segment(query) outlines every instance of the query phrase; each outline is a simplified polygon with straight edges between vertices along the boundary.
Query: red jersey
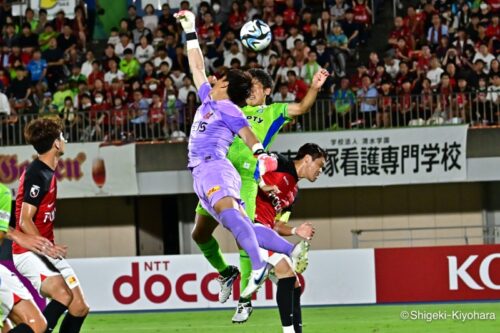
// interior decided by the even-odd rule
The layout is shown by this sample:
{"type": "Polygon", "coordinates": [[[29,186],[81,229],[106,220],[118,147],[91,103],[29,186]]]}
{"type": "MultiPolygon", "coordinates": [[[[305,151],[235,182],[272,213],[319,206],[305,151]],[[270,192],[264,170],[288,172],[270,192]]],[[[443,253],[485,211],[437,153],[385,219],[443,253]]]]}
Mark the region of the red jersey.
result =
{"type": "MultiPolygon", "coordinates": [[[[19,183],[18,193],[16,199],[16,230],[22,231],[20,224],[21,208],[24,201],[25,202],[38,208],[32,221],[41,235],[54,243],[53,223],[55,219],[57,190],[57,185],[54,170],[38,159],[36,159],[28,166],[22,174],[19,183]]],[[[30,251],[13,242],[12,249],[13,254],[20,254],[30,251]]]]}
{"type": "Polygon", "coordinates": [[[354,21],[361,24],[366,24],[366,25],[370,24],[370,15],[365,4],[356,4],[353,8],[354,17],[354,21]]]}
{"type": "Polygon", "coordinates": [[[165,116],[165,112],[163,107],[163,103],[160,103],[160,106],[156,106],[152,105],[149,110],[149,115],[150,123],[163,123],[165,116]]]}
{"type": "Polygon", "coordinates": [[[287,36],[285,27],[281,25],[280,26],[276,25],[272,27],[273,38],[274,38],[279,41],[287,40],[286,39],[287,36]]]}
{"type": "Polygon", "coordinates": [[[283,21],[285,25],[290,26],[295,26],[297,22],[298,18],[297,12],[296,12],[294,8],[287,8],[283,13],[283,21]]]}
{"type": "Polygon", "coordinates": [[[298,189],[298,176],[293,161],[286,159],[284,156],[278,155],[278,169],[273,172],[267,173],[263,176],[263,180],[268,184],[272,184],[277,186],[280,192],[276,194],[269,194],[259,189],[259,190],[256,200],[256,206],[255,221],[274,229],[276,215],[284,211],[290,210],[293,203],[297,195],[298,189]]]}
{"type": "Polygon", "coordinates": [[[296,98],[296,101],[299,102],[306,96],[308,89],[308,85],[303,81],[299,79],[296,79],[295,83],[288,83],[288,88],[291,93],[295,94],[296,98]]]}

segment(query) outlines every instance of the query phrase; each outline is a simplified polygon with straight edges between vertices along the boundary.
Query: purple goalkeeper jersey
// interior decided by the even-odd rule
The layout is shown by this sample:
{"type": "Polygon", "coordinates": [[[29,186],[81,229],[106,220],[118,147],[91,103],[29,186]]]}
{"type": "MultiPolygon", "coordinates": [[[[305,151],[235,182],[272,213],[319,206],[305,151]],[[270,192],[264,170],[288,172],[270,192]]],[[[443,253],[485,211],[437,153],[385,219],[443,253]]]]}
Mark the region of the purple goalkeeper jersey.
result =
{"type": "Polygon", "coordinates": [[[193,168],[206,161],[225,159],[229,148],[233,141],[236,134],[244,127],[250,125],[239,107],[229,100],[223,100],[213,101],[209,94],[211,90],[210,84],[206,82],[198,89],[198,94],[202,103],[195,115],[189,139],[188,151],[188,167],[193,168]]]}

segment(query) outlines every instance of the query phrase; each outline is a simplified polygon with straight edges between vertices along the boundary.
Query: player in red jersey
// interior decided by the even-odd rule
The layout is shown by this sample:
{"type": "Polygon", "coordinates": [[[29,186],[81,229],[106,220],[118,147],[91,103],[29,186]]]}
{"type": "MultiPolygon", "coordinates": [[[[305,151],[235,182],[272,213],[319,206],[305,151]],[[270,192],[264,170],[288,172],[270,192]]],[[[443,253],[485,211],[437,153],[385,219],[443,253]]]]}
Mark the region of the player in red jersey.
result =
{"type": "MultiPolygon", "coordinates": [[[[291,227],[287,225],[293,203],[297,195],[299,180],[306,179],[312,183],[319,177],[326,162],[327,153],[317,145],[312,143],[307,143],[300,148],[295,158],[291,160],[278,154],[278,169],[263,176],[265,184],[274,184],[276,187],[274,192],[266,192],[259,189],[256,201],[255,223],[260,223],[273,229],[283,236],[296,235],[309,241],[313,236],[315,231],[310,223],[305,223],[297,227],[291,227]]],[[[302,273],[307,265],[307,261],[296,262],[292,263],[289,258],[278,253],[270,254],[268,261],[274,266],[274,274],[277,279],[277,301],[283,329],[283,333],[302,333],[301,308],[300,304],[301,288],[296,273],[302,273]]]]}
{"type": "Polygon", "coordinates": [[[27,142],[33,145],[38,154],[37,158],[28,166],[21,176],[16,201],[16,229],[27,234],[43,236],[53,243],[55,249],[59,254],[57,259],[44,255],[39,255],[15,243],[13,245],[13,259],[17,270],[29,280],[42,296],[52,299],[43,312],[47,322],[47,332],[52,332],[61,316],[68,310],[61,325],[60,332],[70,333],[79,332],[89,310],[77,277],[70,265],[64,258],[66,254],[66,247],[55,245],[54,240],[54,228],[53,224],[55,219],[57,188],[55,172],[60,157],[64,154],[65,142],[60,121],[52,119],[42,118],[31,121],[26,127],[24,133],[27,142]]]}

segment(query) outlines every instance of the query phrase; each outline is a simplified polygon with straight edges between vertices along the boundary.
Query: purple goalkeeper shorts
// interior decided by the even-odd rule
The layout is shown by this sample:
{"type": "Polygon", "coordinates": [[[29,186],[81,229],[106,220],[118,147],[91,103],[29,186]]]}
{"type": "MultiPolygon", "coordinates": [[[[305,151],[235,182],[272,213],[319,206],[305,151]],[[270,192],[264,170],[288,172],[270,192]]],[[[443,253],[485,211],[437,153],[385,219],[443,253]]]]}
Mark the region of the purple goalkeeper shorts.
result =
{"type": "Polygon", "coordinates": [[[241,179],[239,174],[228,159],[220,159],[202,163],[192,169],[193,181],[194,190],[200,200],[202,207],[210,213],[214,217],[218,216],[213,208],[216,203],[221,199],[228,196],[240,201],[240,197],[241,179]]]}

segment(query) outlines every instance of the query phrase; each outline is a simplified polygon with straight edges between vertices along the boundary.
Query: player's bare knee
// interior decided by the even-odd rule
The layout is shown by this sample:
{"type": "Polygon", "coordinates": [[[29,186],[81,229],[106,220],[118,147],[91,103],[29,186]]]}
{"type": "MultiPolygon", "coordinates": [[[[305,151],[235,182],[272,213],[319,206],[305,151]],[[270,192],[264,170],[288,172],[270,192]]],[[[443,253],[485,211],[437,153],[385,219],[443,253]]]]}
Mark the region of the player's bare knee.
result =
{"type": "Polygon", "coordinates": [[[192,231],[191,236],[194,241],[199,244],[201,244],[205,243],[209,241],[211,235],[207,236],[203,231],[202,228],[197,228],[195,225],[195,227],[192,231]]]}
{"type": "Polygon", "coordinates": [[[73,299],[73,295],[71,291],[66,285],[62,285],[56,290],[52,298],[56,300],[60,303],[66,306],[68,306],[72,303],[73,299]]]}
{"type": "Polygon", "coordinates": [[[79,298],[78,299],[74,299],[74,300],[71,305],[69,310],[71,314],[72,315],[76,317],[82,317],[87,316],[88,312],[89,314],[90,309],[88,305],[83,299],[79,298]]]}
{"type": "Polygon", "coordinates": [[[44,317],[43,316],[39,316],[41,317],[36,319],[31,323],[28,323],[34,332],[35,333],[42,333],[46,332],[47,328],[47,323],[44,317]]]}
{"type": "Polygon", "coordinates": [[[275,273],[278,278],[283,278],[292,277],[296,276],[292,268],[289,264],[287,260],[283,259],[276,264],[275,269],[275,273]]]}

